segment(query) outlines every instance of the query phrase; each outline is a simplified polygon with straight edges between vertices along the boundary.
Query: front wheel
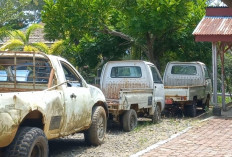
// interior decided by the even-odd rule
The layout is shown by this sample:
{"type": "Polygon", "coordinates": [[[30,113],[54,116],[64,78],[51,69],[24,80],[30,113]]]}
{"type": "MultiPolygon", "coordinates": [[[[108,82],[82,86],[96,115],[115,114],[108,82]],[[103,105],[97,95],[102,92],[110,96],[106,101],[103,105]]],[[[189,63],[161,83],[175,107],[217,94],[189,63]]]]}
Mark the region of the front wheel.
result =
{"type": "Polygon", "coordinates": [[[43,130],[40,129],[35,127],[22,127],[21,129],[20,127],[12,143],[7,147],[6,154],[7,157],[48,157],[48,153],[49,151],[48,147],[48,143],[47,139],[44,134],[43,130]]]}
{"type": "Polygon", "coordinates": [[[125,111],[125,113],[124,113],[122,118],[123,128],[124,131],[129,132],[133,130],[137,125],[137,114],[134,109],[130,109],[130,110],[125,111]]]}
{"type": "Polygon", "coordinates": [[[104,108],[101,106],[97,106],[93,108],[92,119],[92,123],[90,127],[87,131],[84,132],[85,140],[88,144],[92,145],[97,146],[103,143],[105,136],[107,123],[106,114],[104,108]]]}
{"type": "Polygon", "coordinates": [[[161,110],[159,106],[160,105],[156,105],[156,107],[154,113],[152,117],[152,123],[156,124],[161,122],[161,110]]]}

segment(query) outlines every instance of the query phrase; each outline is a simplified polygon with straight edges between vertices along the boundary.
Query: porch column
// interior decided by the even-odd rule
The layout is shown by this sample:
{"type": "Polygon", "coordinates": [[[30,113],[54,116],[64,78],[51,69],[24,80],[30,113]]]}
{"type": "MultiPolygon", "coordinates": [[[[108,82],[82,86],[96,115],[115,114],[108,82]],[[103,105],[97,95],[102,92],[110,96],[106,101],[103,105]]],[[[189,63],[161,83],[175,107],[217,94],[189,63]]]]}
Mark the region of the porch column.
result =
{"type": "Polygon", "coordinates": [[[216,42],[212,42],[212,59],[213,75],[213,106],[214,104],[213,110],[213,114],[217,116],[220,116],[221,114],[221,109],[218,105],[217,100],[217,53],[216,42]]]}
{"type": "Polygon", "coordinates": [[[213,70],[212,68],[213,72],[213,104],[216,108],[218,106],[217,101],[217,55],[216,44],[214,41],[212,44],[212,64],[213,70]]]}

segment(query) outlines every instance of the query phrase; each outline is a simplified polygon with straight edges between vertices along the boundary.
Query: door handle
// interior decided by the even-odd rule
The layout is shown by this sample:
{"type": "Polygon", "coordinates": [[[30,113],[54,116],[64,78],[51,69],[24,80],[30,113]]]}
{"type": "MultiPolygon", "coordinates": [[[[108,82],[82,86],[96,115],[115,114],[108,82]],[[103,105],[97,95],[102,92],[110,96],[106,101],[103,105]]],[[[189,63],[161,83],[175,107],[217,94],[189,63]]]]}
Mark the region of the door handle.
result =
{"type": "Polygon", "coordinates": [[[71,99],[76,98],[76,96],[73,92],[70,96],[71,99]]]}

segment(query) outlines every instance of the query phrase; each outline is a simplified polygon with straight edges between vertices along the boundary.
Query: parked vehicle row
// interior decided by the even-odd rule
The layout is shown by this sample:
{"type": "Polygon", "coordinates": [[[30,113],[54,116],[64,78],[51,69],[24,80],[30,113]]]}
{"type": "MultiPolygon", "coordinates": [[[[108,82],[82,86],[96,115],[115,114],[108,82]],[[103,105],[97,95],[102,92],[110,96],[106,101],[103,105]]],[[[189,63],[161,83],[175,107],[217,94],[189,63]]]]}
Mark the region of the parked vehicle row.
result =
{"type": "Polygon", "coordinates": [[[84,138],[89,144],[97,146],[103,143],[105,136],[107,125],[107,119],[121,124],[124,131],[132,131],[137,125],[137,121],[138,117],[150,117],[153,123],[159,123],[161,119],[161,112],[165,109],[176,107],[183,110],[186,116],[196,117],[196,107],[199,106],[205,108],[209,105],[211,89],[211,82],[205,65],[200,62],[192,62],[188,63],[180,62],[172,62],[167,64],[163,80],[155,65],[149,62],[135,60],[127,61],[111,61],[105,64],[101,72],[100,89],[88,84],[76,69],[66,60],[60,57],[49,55],[39,52],[5,52],[0,52],[0,157],[4,152],[4,156],[32,156],[37,155],[41,157],[48,157],[48,140],[65,136],[78,132],[84,133],[84,138]]]}

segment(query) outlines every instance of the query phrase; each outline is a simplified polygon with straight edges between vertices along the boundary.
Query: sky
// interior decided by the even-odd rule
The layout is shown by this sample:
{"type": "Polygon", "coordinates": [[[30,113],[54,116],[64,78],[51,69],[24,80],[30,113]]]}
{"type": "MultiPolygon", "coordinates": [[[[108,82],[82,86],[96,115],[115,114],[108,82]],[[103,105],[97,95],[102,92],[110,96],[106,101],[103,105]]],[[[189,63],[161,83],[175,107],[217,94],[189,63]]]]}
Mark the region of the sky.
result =
{"type": "Polygon", "coordinates": [[[227,6],[220,0],[208,0],[208,5],[211,6],[227,6]]]}

